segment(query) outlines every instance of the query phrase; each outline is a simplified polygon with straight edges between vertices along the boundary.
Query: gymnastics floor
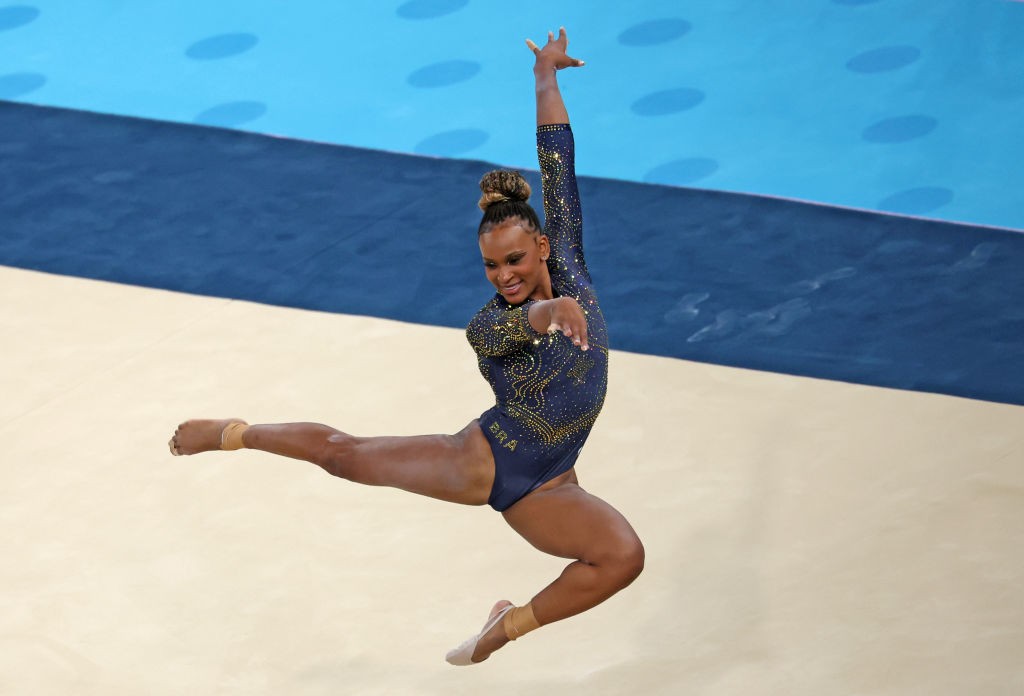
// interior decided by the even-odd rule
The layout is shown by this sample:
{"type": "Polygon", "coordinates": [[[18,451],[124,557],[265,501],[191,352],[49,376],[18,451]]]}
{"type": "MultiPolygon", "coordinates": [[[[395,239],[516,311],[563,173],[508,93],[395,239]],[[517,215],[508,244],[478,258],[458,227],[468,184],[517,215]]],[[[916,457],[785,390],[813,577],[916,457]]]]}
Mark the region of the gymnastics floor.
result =
{"type": "Polygon", "coordinates": [[[333,479],[311,465],[248,451],[172,459],[165,444],[177,423],[190,416],[242,416],[254,422],[309,420],[337,424],[364,435],[455,431],[487,406],[489,393],[460,330],[255,304],[2,268],[0,321],[9,333],[0,375],[9,395],[1,407],[3,563],[0,567],[0,691],[38,694],[328,694],[520,694],[736,694],[1012,694],[1021,688],[1024,564],[1021,560],[1024,441],[1021,407],[614,352],[608,404],[577,466],[584,487],[614,504],[630,519],[647,546],[647,568],[634,585],[587,614],[542,629],[470,669],[455,669],[443,661],[444,652],[478,629],[496,599],[524,601],[559,573],[563,562],[529,548],[488,508],[463,507],[333,479]]]}
{"type": "Polygon", "coordinates": [[[1024,295],[1019,139],[1006,115],[1020,105],[1016,33],[1024,3],[811,1],[775,15],[750,3],[641,3],[597,13],[575,1],[556,19],[543,2],[525,2],[514,22],[482,3],[448,0],[384,3],[216,3],[180,2],[177,7],[45,1],[1,6],[0,147],[0,326],[4,327],[0,412],[0,694],[682,694],[1016,694],[1024,691],[1024,295]],[[489,296],[472,244],[474,181],[493,162],[532,168],[530,75],[508,75],[525,35],[540,40],[551,21],[566,25],[590,72],[565,76],[578,141],[591,262],[614,344],[607,403],[577,466],[582,485],[626,514],[647,546],[646,570],[633,585],[594,610],[535,632],[472,669],[447,666],[443,654],[479,628],[496,599],[523,602],[557,575],[565,563],[532,550],[491,509],[463,507],[333,479],[311,465],[249,451],[171,458],[165,442],[186,418],[240,416],[252,422],[321,421],[360,435],[455,432],[489,406],[491,395],[460,327],[489,296]],[[390,32],[409,50],[380,56],[375,75],[342,71],[390,32]],[[378,90],[364,114],[345,100],[378,90]],[[813,85],[801,100],[781,86],[813,85]],[[945,98],[951,84],[973,100],[945,98]]]}

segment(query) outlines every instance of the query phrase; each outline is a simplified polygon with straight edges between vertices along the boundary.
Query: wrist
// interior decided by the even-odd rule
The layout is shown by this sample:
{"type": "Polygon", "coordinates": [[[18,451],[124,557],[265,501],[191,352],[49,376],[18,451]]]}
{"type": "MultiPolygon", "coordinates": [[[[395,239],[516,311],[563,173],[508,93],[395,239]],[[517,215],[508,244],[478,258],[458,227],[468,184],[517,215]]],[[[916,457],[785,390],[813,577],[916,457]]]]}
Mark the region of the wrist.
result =
{"type": "Polygon", "coordinates": [[[554,80],[556,75],[557,69],[554,63],[549,61],[538,59],[535,64],[533,69],[535,77],[538,81],[545,80],[554,80]]]}

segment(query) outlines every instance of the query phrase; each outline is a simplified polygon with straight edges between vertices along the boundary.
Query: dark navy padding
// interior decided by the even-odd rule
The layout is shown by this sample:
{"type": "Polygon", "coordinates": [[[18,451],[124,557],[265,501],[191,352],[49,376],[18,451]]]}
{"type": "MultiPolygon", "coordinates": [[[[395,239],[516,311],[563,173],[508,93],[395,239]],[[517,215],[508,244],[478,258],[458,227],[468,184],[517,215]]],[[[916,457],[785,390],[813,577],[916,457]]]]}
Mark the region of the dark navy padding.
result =
{"type": "MultiPolygon", "coordinates": [[[[291,140],[225,130],[0,102],[0,264],[178,291],[461,328],[494,291],[486,282],[476,243],[478,180],[489,163],[436,159],[291,140]]],[[[581,177],[587,257],[609,326],[612,348],[700,361],[1024,405],[1024,236],[1020,232],[908,218],[762,197],[581,177]]],[[[538,192],[533,203],[540,205],[538,175],[528,173],[538,192]]]]}

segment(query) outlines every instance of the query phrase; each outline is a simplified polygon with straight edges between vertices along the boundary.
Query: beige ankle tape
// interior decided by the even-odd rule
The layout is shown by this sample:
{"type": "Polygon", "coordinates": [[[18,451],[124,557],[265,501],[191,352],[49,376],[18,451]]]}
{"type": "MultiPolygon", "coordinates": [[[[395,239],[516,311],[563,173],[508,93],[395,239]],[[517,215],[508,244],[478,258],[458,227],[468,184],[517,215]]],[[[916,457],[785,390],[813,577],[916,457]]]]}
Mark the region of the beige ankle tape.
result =
{"type": "Polygon", "coordinates": [[[244,447],[242,436],[246,429],[250,426],[243,422],[236,421],[228,424],[223,430],[221,436],[221,450],[237,450],[244,447]]]}
{"type": "Polygon", "coordinates": [[[529,632],[541,627],[535,617],[532,608],[532,604],[528,604],[522,607],[516,607],[510,610],[503,618],[503,627],[508,640],[513,641],[529,632]]]}

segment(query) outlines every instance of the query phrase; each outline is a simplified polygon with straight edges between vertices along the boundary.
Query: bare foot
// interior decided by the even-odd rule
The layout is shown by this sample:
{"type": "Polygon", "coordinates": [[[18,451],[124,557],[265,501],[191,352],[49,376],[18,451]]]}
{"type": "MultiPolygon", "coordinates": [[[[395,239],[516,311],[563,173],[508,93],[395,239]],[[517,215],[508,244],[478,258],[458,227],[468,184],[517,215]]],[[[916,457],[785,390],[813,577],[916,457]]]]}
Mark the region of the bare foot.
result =
{"type": "MultiPolygon", "coordinates": [[[[480,637],[472,656],[471,660],[475,663],[484,661],[494,652],[509,642],[504,630],[503,622],[499,621],[486,633],[480,637]]],[[[499,612],[513,603],[506,600],[500,600],[493,607],[484,625],[491,621],[499,612]]]]}
{"type": "Polygon", "coordinates": [[[179,425],[168,444],[172,455],[190,455],[202,452],[220,449],[222,432],[227,425],[234,422],[245,423],[240,419],[233,418],[217,420],[203,419],[190,420],[179,425]]]}

